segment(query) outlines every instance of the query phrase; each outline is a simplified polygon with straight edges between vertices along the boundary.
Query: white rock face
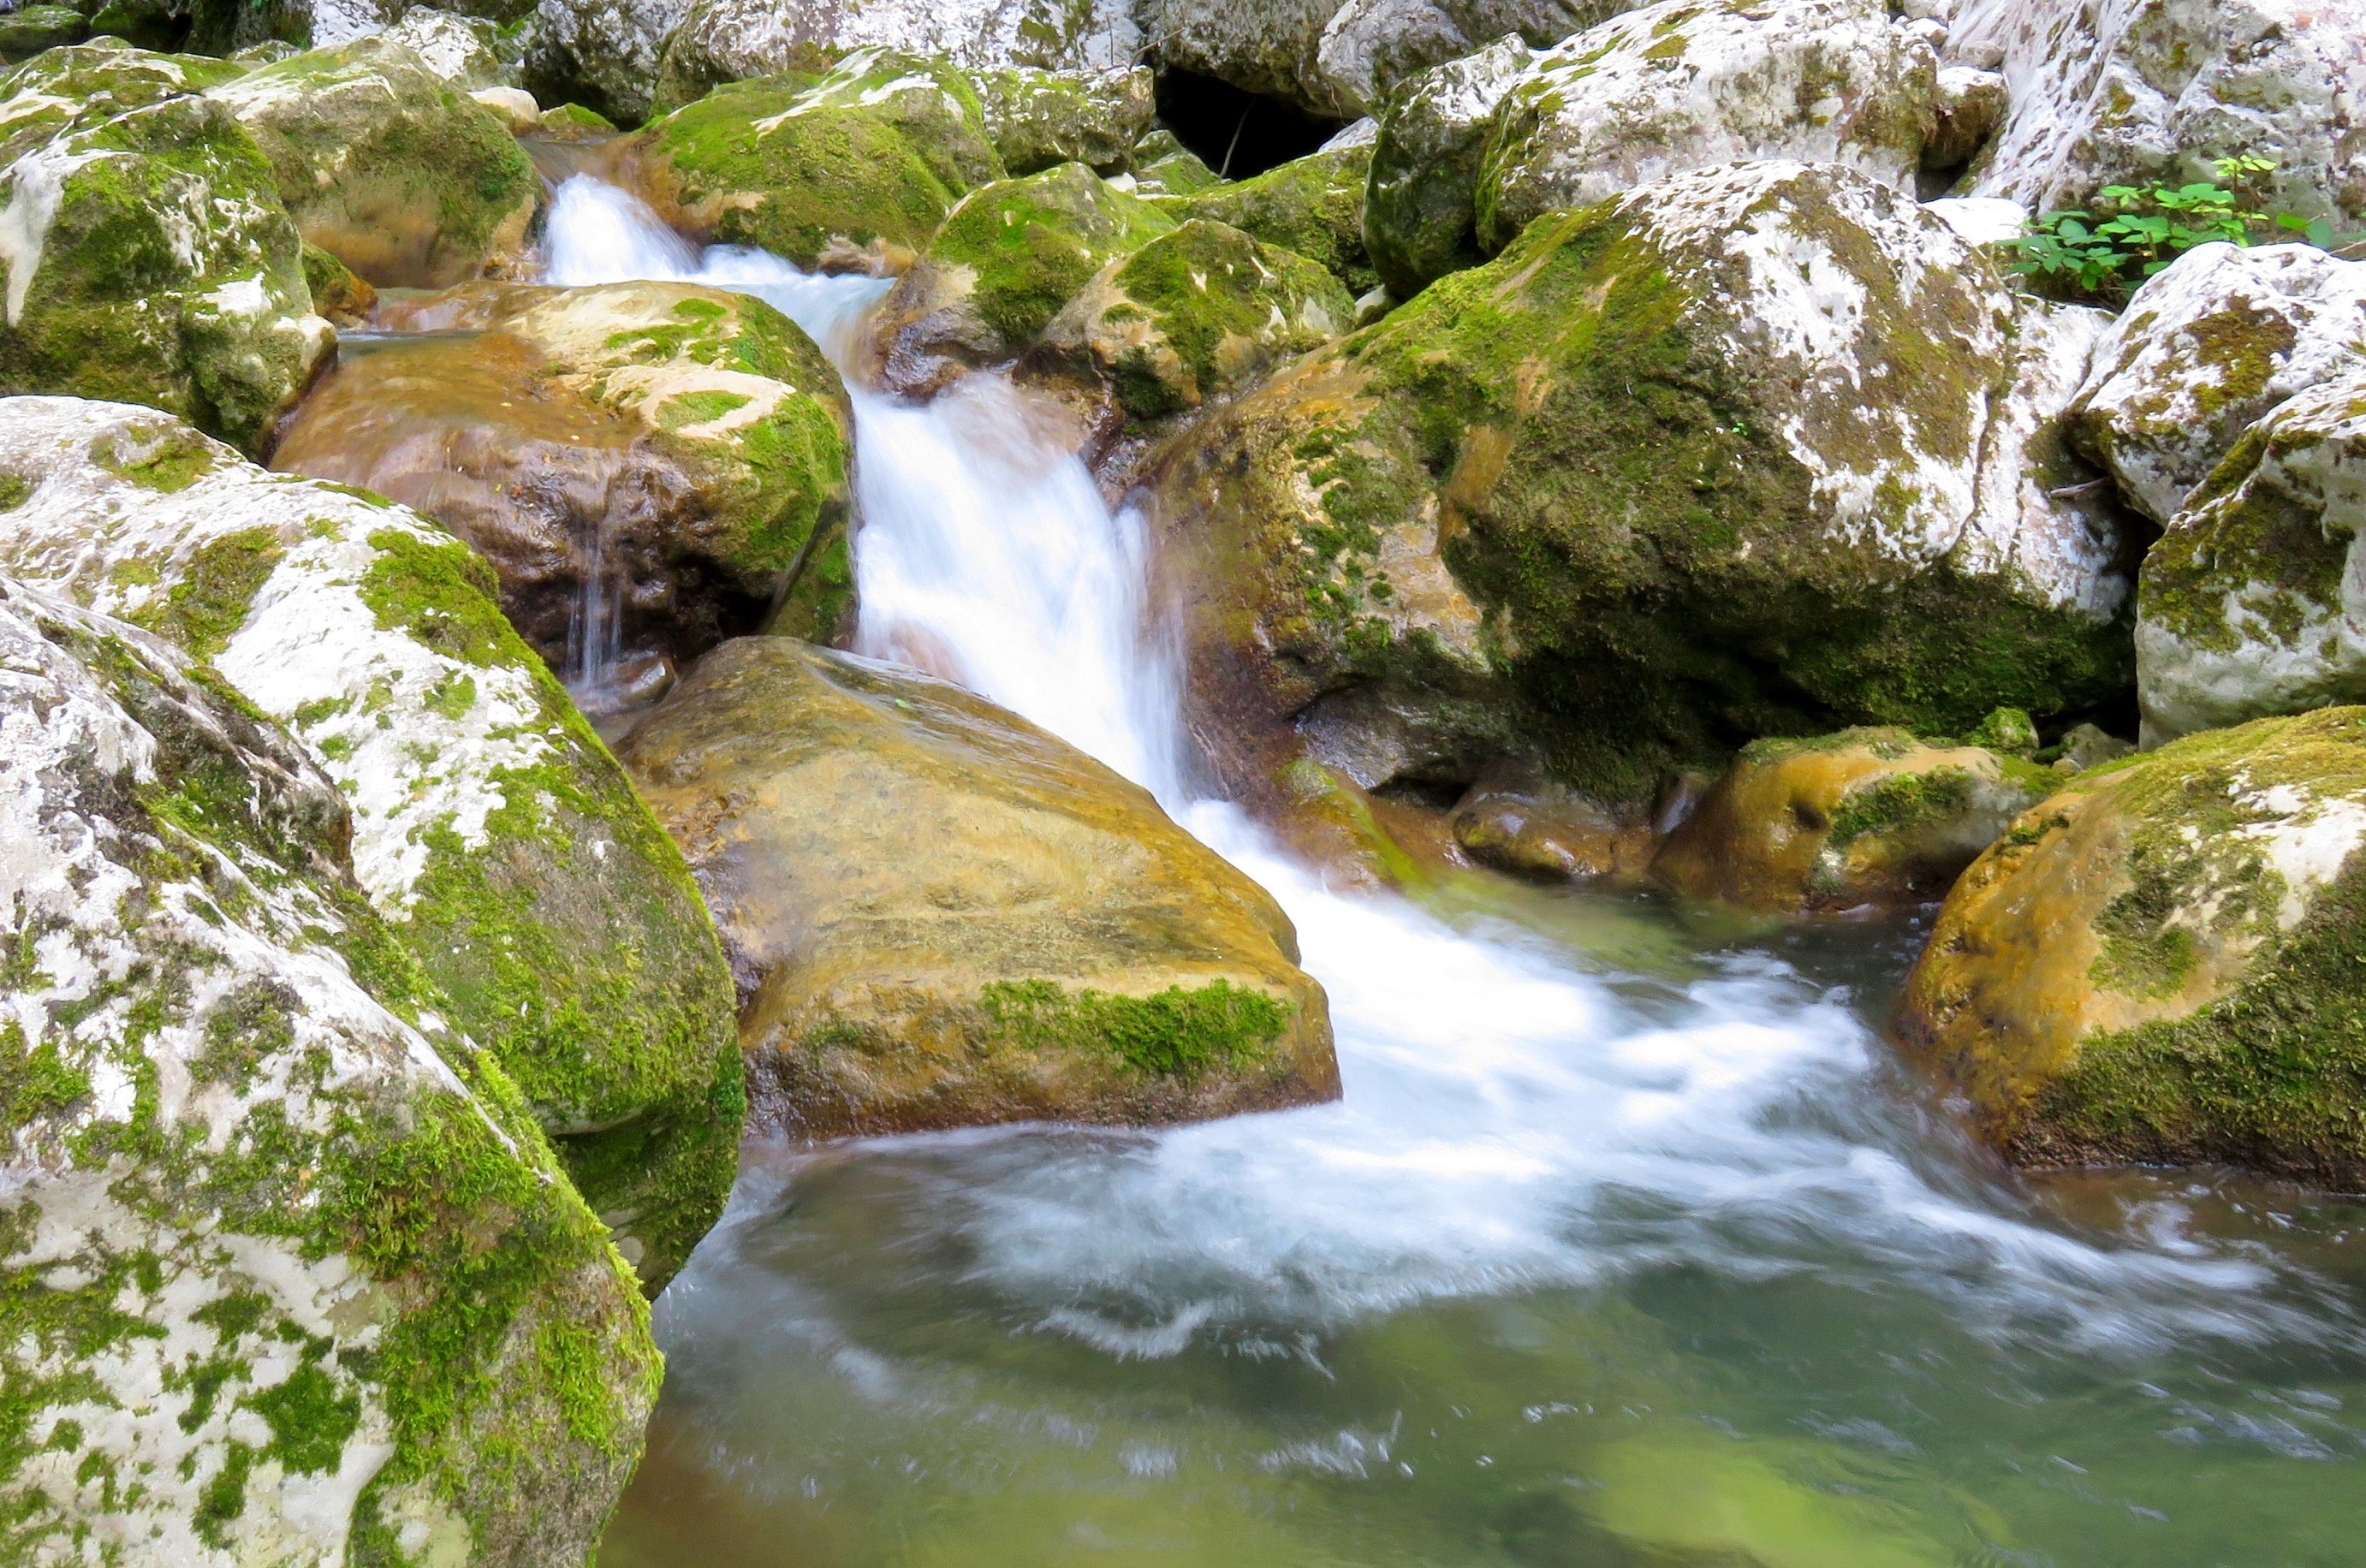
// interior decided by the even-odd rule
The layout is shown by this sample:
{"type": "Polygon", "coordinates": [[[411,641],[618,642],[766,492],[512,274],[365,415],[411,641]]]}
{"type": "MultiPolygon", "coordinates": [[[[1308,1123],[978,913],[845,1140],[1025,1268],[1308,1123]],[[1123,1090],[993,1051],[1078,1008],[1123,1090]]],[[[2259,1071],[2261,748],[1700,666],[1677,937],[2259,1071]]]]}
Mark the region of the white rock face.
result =
{"type": "Polygon", "coordinates": [[[2144,566],[2136,637],[2140,696],[2148,744],[2259,717],[2366,700],[2366,564],[2358,545],[2366,525],[2366,364],[2294,395],[2257,423],[2234,457],[2171,524],[2144,566]]]}
{"type": "Polygon", "coordinates": [[[651,113],[662,44],[689,9],[688,0],[540,0],[535,16],[539,31],[536,93],[543,96],[542,78],[551,78],[603,113],[634,122],[651,113]]]}
{"type": "Polygon", "coordinates": [[[2074,413],[2076,440],[2112,473],[2131,504],[2166,525],[2255,421],[2298,391],[2366,363],[2366,266],[2301,244],[2249,248],[2212,243],[2191,251],[2140,288],[2097,350],[2094,372],[2079,395],[2074,413]]]}
{"type": "Polygon", "coordinates": [[[1398,299],[1408,298],[1435,278],[1483,259],[1477,246],[1475,193],[1482,163],[1504,99],[1534,62],[1534,52],[1512,36],[1424,72],[1404,83],[1387,106],[1378,126],[1364,215],[1365,240],[1375,267],[1398,299]]]}
{"type": "Polygon", "coordinates": [[[2010,85],[2011,108],[2001,136],[1975,168],[1972,194],[2009,196],[2039,209],[2081,206],[2108,184],[2209,179],[2213,158],[2246,154],[2274,159],[2281,167],[2265,181],[2272,209],[2357,220],[2366,215],[2366,17],[2355,0],[1962,0],[1949,39],[1949,57],[1976,66],[2000,62],[2010,85]]]}
{"type": "Polygon", "coordinates": [[[521,77],[515,66],[502,59],[496,25],[488,20],[422,7],[410,10],[384,31],[384,36],[409,47],[433,74],[471,94],[482,89],[519,87],[521,77]]]}
{"type": "Polygon", "coordinates": [[[1539,56],[1504,96],[1476,196],[1479,238],[1491,253],[1509,243],[1528,222],[1549,210],[1590,204],[1690,169],[1743,159],[1780,159],[1845,164],[1895,188],[1909,189],[1936,124],[1939,63],[1928,41],[1892,19],[1881,0],[1664,0],[1572,37],[1539,56]]]}
{"type": "Polygon", "coordinates": [[[434,998],[374,961],[387,939],[346,874],[343,799],[301,749],[191,673],[177,653],[130,627],[0,580],[0,934],[18,957],[0,1002],[0,1067],[10,1086],[0,1173],[0,1378],[30,1427],[0,1477],[10,1557],[22,1562],[85,1562],[166,1566],[342,1562],[365,1513],[393,1525],[411,1519],[477,1561],[565,1562],[589,1551],[637,1448],[658,1367],[633,1283],[509,1091],[434,1014],[434,998]],[[547,1348],[558,1343],[608,1388],[619,1444],[608,1454],[578,1435],[547,1348]],[[513,1288],[497,1305],[475,1298],[461,1270],[472,1258],[513,1288]],[[425,1430],[405,1412],[439,1393],[457,1396],[445,1419],[425,1430]],[[488,1489],[480,1467],[497,1455],[503,1480],[488,1489]],[[459,1359],[422,1366],[422,1345],[459,1359]]]}

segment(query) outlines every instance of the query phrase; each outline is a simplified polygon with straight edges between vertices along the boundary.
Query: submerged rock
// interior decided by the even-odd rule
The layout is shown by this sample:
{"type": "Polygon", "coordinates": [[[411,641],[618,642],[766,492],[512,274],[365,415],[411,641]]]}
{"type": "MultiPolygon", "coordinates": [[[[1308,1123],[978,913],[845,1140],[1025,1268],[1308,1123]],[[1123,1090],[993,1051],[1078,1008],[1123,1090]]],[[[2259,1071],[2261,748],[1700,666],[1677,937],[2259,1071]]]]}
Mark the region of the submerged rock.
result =
{"type": "Polygon", "coordinates": [[[924,246],[962,194],[1001,176],[976,93],[962,74],[941,62],[869,49],[848,55],[824,74],[786,76],[728,85],[651,124],[635,143],[648,195],[702,239],[760,245],[806,266],[868,262],[873,270],[885,270],[889,253],[912,253],[924,246]]]}
{"type": "Polygon", "coordinates": [[[2305,244],[2248,247],[2213,243],[2192,250],[2141,286],[2097,347],[2093,368],[2072,410],[2073,439],[2112,474],[2126,500],[2158,522],[2168,524],[2254,423],[2293,394],[2340,373],[2366,366],[2366,264],[2341,260],[2305,244]]]}
{"type": "Polygon", "coordinates": [[[1948,41],[1949,56],[1974,64],[2000,63],[2010,86],[2011,109],[1999,139],[1971,170],[1973,194],[2011,197],[2038,209],[2085,207],[2108,185],[2215,181],[2214,159],[2232,156],[2264,157],[2277,167],[2254,182],[2266,210],[2338,219],[2346,228],[2366,217],[2366,53],[2360,50],[2355,7],[2302,0],[2158,0],[2099,7],[2078,0],[1961,0],[1948,41]]]}
{"type": "Polygon", "coordinates": [[[500,117],[433,73],[411,50],[386,37],[371,35],[335,48],[315,50],[261,68],[211,89],[254,136],[271,164],[281,198],[305,239],[335,255],[373,285],[438,288],[520,266],[541,196],[540,179],[500,117]]]}
{"type": "Polygon", "coordinates": [[[1128,1122],[1199,1118],[1336,1097],[1337,1076],[1322,989],[1296,967],[1293,930],[1265,892],[1167,820],[1149,795],[1095,761],[982,699],[920,675],[773,637],[730,642],[701,662],[625,741],[621,753],[655,809],[682,844],[725,931],[742,994],[741,1033],[759,1122],[812,1137],[1041,1119],[1128,1122]]]}
{"type": "Polygon", "coordinates": [[[628,283],[572,289],[481,287],[409,307],[469,325],[468,335],[429,334],[348,356],[299,409],[273,454],[275,467],[381,491],[434,517],[479,550],[496,570],[507,616],[550,663],[616,650],[691,657],[778,614],[784,630],[827,639],[851,620],[853,579],[845,534],[852,420],[839,377],[806,333],[770,305],[746,295],[681,283],[628,283]]]}
{"type": "Polygon", "coordinates": [[[2140,575],[2136,644],[2139,692],[2148,743],[2266,716],[2366,700],[2366,561],[2358,560],[2360,535],[2366,530],[2366,362],[2346,374],[2294,395],[2253,426],[2149,551],[2140,575]]]}
{"type": "Polygon", "coordinates": [[[1939,66],[1929,43],[1892,23],[1885,0],[1663,0],[1567,39],[1537,57],[1504,96],[1476,191],[1477,232],[1483,249],[1498,252],[1545,212],[1611,198],[1665,176],[1736,159],[1789,159],[1849,166],[1885,185],[1909,192],[1934,123],[1939,66]]]}
{"type": "Polygon", "coordinates": [[[1473,787],[1455,807],[1449,824],[1453,840],[1473,862],[1536,881],[1623,885],[1639,882],[1650,865],[1657,840],[1652,823],[1631,807],[1611,808],[1519,770],[1500,769],[1473,787]]]}
{"type": "Polygon", "coordinates": [[[1065,304],[1110,260],[1129,255],[1176,227],[1176,220],[1153,205],[1113,187],[1082,164],[1069,162],[1031,176],[983,186],[963,197],[880,309],[875,333],[885,356],[888,383],[903,390],[932,389],[961,370],[1012,357],[1034,342],[1065,304]]]}
{"type": "Polygon", "coordinates": [[[1436,66],[1408,82],[1380,114],[1363,213],[1364,237],[1378,276],[1399,299],[1409,299],[1433,279],[1483,261],[1476,232],[1476,192],[1485,153],[1503,99],[1526,72],[1535,56],[1518,39],[1504,39],[1467,56],[1436,66]]]}
{"type": "Polygon", "coordinates": [[[1178,217],[1222,222],[1262,242],[1319,262],[1354,295],[1365,294],[1379,283],[1363,239],[1363,208],[1373,152],[1369,141],[1358,141],[1285,163],[1250,178],[1222,184],[1165,204],[1178,217]]]}
{"type": "MultiPolygon", "coordinates": [[[[111,1561],[162,1564],[344,1561],[372,1550],[443,1552],[452,1561],[559,1564],[588,1557],[637,1460],[661,1367],[634,1282],[501,1070],[443,1021],[448,1005],[366,902],[350,870],[346,803],[311,757],[212,676],[133,628],[0,581],[0,792],[6,797],[8,1021],[0,1036],[6,1143],[0,1160],[0,1372],[9,1412],[0,1466],[0,1554],[19,1562],[111,1561]]],[[[14,446],[23,403],[0,421],[14,446]]]]}
{"type": "Polygon", "coordinates": [[[2058,785],[2059,777],[2030,761],[1976,745],[1926,742],[1895,728],[1869,728],[1808,739],[1763,739],[1749,745],[1690,817],[1671,834],[1652,862],[1652,875],[1677,893],[1763,912],[1843,909],[1872,903],[1911,901],[1937,897],[2022,813],[2058,785]]]}
{"type": "Polygon", "coordinates": [[[727,980],[713,930],[678,854],[549,673],[500,616],[490,570],[443,529],[378,497],[262,471],[165,414],[63,399],[16,399],[0,405],[1,570],[152,630],[217,671],[243,701],[288,728],[351,802],[354,865],[362,891],[441,994],[434,1010],[492,1054],[652,1292],[679,1266],[718,1213],[735,1169],[740,1096],[727,980]]]}
{"type": "Polygon", "coordinates": [[[1967,1100],[1982,1129],[2022,1163],[2233,1163],[2353,1189],[2366,1178],[2366,999],[2356,981],[2366,925],[2366,710],[2349,706],[2203,734],[2085,774],[2032,811],[1966,872],[1948,898],[1900,1004],[1899,1035],[1967,1100]]]}
{"type": "Polygon", "coordinates": [[[238,72],[219,61],[154,54],[104,41],[53,51],[0,78],[0,265],[6,272],[0,321],[0,393],[67,392],[141,401],[185,415],[221,437],[253,448],[299,393],[333,341],[327,323],[312,313],[297,231],[276,197],[271,167],[227,108],[197,94],[238,72]]]}
{"type": "Polygon", "coordinates": [[[1126,417],[1146,423],[1196,408],[1211,398],[1245,387],[1278,362],[1331,341],[1352,324],[1355,304],[1334,276],[1315,261],[1269,246],[1222,223],[1194,220],[1110,263],[1087,283],[1050,323],[1028,366],[1031,373],[1097,383],[1126,417]]]}
{"type": "Polygon", "coordinates": [[[2102,700],[2127,682],[2128,549],[2116,509],[2060,446],[2057,413],[2083,375],[2096,316],[2028,311],[1960,238],[1904,198],[1848,169],[1761,162],[1682,175],[1615,204],[1540,222],[1495,263],[1439,280],[1378,324],[1294,366],[1168,446],[1151,463],[1152,501],[1183,596],[1203,731],[1239,739],[1292,725],[1361,786],[1469,783],[1499,755],[1527,755],[1605,801],[1650,800],[1663,767],[1721,762],[1727,736],[1809,731],[1834,719],[1960,734],[2001,703],[2048,715],[2102,700]]]}

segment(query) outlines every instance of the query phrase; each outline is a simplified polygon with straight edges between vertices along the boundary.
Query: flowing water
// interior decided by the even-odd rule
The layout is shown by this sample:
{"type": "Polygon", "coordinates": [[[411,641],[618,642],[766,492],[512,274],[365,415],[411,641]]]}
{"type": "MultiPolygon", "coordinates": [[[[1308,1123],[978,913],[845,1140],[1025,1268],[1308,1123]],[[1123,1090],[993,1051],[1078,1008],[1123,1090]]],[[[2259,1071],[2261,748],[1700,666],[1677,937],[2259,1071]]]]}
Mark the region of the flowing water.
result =
{"type": "MultiPolygon", "coordinates": [[[[1197,798],[1177,717],[1177,663],[1147,604],[1141,520],[1105,508],[1088,474],[1014,388],[980,374],[923,408],[857,389],[861,648],[962,681],[1127,772],[1283,902],[1331,998],[1346,1096],[1335,1105],[1151,1134],[1042,1127],[750,1152],[728,1215],[657,1308],[670,1372],[645,1463],[603,1551],[603,1564],[1386,1564],[1865,1568],[1930,1564],[2355,1565],[2366,1561],[2366,1206],[2191,1176],[2007,1179],[1895,1070],[1872,1028],[1919,934],[1910,922],[1802,926],[1749,942],[1700,933],[1652,902],[1505,892],[1436,908],[1330,891],[1221,802],[1197,798]]],[[[806,276],[760,252],[688,248],[629,197],[585,177],[562,186],[551,221],[554,281],[690,276],[769,298],[850,365],[881,283],[806,276]]]]}

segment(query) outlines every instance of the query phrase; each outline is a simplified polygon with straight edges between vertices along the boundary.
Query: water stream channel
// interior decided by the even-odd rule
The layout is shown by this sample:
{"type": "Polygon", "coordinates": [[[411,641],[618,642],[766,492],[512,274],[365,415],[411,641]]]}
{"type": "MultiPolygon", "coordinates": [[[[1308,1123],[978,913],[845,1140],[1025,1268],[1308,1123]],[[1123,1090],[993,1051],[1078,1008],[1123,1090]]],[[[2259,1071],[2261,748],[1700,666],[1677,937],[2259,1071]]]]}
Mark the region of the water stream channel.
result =
{"type": "MultiPolygon", "coordinates": [[[[1651,899],[1494,889],[1415,902],[1334,892],[1195,786],[1138,517],[1106,507],[1087,469],[1008,381],[980,373],[923,407],[857,388],[859,651],[929,668],[1035,720],[1153,789],[1177,818],[1275,893],[1332,1000],[1346,1099],[1331,1106],[1150,1134],[1042,1127],[749,1151],[731,1211],[656,1309],[670,1374],[644,1465],[602,1552],[603,1568],[678,1565],[1409,1564],[1853,1568],[1955,1564],[2354,1565],[2366,1560],[2366,1205],[2186,1173],[2011,1179],[1977,1153],[1890,1057],[1876,1027],[1918,936],[1911,922],[1830,922],[1742,934],[1705,929],[1651,899]]],[[[758,252],[692,249],[625,194],[581,175],[562,186],[551,220],[552,282],[688,277],[760,294],[851,367],[880,282],[809,276],[758,252]]]]}

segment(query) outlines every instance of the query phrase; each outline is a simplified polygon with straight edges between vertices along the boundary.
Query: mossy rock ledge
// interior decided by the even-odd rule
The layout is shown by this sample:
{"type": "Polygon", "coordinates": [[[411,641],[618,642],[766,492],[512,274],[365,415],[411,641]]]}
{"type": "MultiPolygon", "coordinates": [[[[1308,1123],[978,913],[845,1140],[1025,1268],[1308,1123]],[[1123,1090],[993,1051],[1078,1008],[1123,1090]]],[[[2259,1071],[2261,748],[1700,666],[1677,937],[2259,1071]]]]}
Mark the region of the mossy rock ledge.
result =
{"type": "Polygon", "coordinates": [[[822,71],[725,85],[647,127],[632,144],[643,190],[659,208],[704,239],[760,246],[806,266],[897,271],[927,243],[955,202],[971,188],[1002,177],[976,92],[963,75],[944,62],[863,49],[822,71]]]}
{"type": "Polygon", "coordinates": [[[2087,773],[2025,815],[1965,874],[1946,901],[1902,999],[1897,1027],[1903,1043],[1967,1101],[1978,1126],[2021,1163],[2228,1163],[2355,1190],[2366,1181],[2366,989],[2358,983],[2366,918],[2366,708],[2341,707],[2206,732],[2087,773]]]}
{"type": "Polygon", "coordinates": [[[58,398],[0,401],[0,570],[152,631],[200,660],[310,751],[351,803],[354,871],[371,905],[443,995],[437,1010],[490,1053],[555,1143],[567,1169],[654,1292],[718,1214],[735,1171],[742,1099],[728,977],[714,930],[680,856],[547,670],[501,618],[492,573],[477,555],[432,521],[364,491],[266,473],[166,414],[58,398]]]}
{"type": "Polygon", "coordinates": [[[756,1123],[809,1138],[1047,1119],[1125,1123],[1195,1119],[1335,1098],[1339,1088],[1324,993],[1297,965],[1290,921],[1264,892],[1170,822],[1146,793],[1041,730],[961,689],[902,670],[776,637],[740,638],[709,655],[624,741],[620,753],[657,813],[681,842],[717,916],[741,990],[740,1029],[756,1123]]]}
{"type": "Polygon", "coordinates": [[[1935,897],[2022,813],[2055,790],[2061,776],[2025,759],[1975,745],[1927,742],[1896,728],[1865,728],[1812,739],[1759,740],[1749,745],[1693,812],[1662,844],[1651,865],[1654,878],[1678,893],[1757,912],[1784,913],[1912,902],[1935,897]]]}
{"type": "Polygon", "coordinates": [[[501,1563],[561,1568],[587,1560],[637,1458],[661,1367],[634,1278],[558,1165],[531,1112],[495,1060],[449,1028],[450,1008],[353,878],[346,800],[312,757],[205,670],[133,627],[0,580],[0,786],[9,801],[6,1014],[0,1043],[0,1558],[11,1562],[114,1562],[223,1568],[252,1562],[501,1563]]]}
{"type": "Polygon", "coordinates": [[[0,79],[0,394],[54,392],[133,400],[179,412],[212,433],[253,450],[299,393],[334,340],[329,325],[312,311],[297,231],[278,200],[270,164],[228,109],[198,94],[240,71],[221,61],[151,53],[108,39],[48,51],[0,79]]]}
{"type": "Polygon", "coordinates": [[[1166,199],[1161,205],[1177,218],[1208,220],[1233,227],[1267,244],[1313,259],[1331,272],[1353,296],[1362,296],[1379,284],[1364,239],[1365,192],[1374,150],[1368,141],[1320,152],[1285,163],[1251,177],[1218,185],[1197,194],[1166,199]]]}
{"type": "Polygon", "coordinates": [[[1540,220],[1496,261],[1439,279],[1376,324],[1294,363],[1168,442],[1146,464],[1149,507],[1183,611],[1200,732],[1250,752],[1285,734],[1365,787],[1461,788],[1509,754],[1608,805],[1651,798],[1670,768],[1722,768],[1735,740],[1889,723],[1923,734],[1964,734],[2000,705],[2047,716],[2098,702],[2127,688],[2133,542],[2114,501],[2065,446],[2058,414],[2083,374],[2101,315],[2026,306],[1965,243],[1908,199],[1849,168],[1765,161],[1681,174],[1616,201],[1540,220]]]}
{"type": "Polygon", "coordinates": [[[411,50],[392,39],[374,35],[277,61],[211,89],[255,139],[272,167],[281,199],[305,239],[333,254],[374,286],[444,287],[473,277],[513,273],[525,264],[530,227],[541,202],[541,181],[501,117],[439,76],[411,50]]]}
{"type": "Polygon", "coordinates": [[[840,377],[805,333],[771,305],[744,294],[680,283],[637,282],[573,288],[481,284],[388,305],[380,319],[445,323],[463,331],[428,332],[343,361],[289,420],[272,457],[276,468],[377,491],[430,514],[479,551],[499,575],[503,610],[525,639],[555,665],[565,657],[591,585],[614,613],[619,660],[685,660],[778,614],[778,628],[824,640],[852,626],[853,580],[846,534],[852,416],[840,377]]]}

